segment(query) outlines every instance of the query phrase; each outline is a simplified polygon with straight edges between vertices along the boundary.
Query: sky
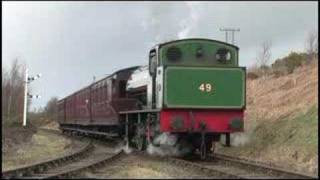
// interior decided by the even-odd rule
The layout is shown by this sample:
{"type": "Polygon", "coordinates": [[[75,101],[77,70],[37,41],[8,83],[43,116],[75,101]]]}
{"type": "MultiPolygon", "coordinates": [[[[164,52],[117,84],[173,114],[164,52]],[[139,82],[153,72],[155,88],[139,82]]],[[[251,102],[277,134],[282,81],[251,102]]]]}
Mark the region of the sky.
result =
{"type": "Polygon", "coordinates": [[[148,61],[148,51],[156,44],[166,41],[185,38],[206,38],[225,41],[225,34],[219,28],[240,28],[240,32],[235,32],[235,44],[240,48],[239,55],[239,65],[248,67],[255,65],[258,49],[264,41],[272,41],[271,50],[272,54],[270,64],[276,59],[284,56],[293,51],[304,51],[306,38],[308,33],[314,31],[318,33],[318,2],[291,2],[287,1],[281,2],[229,2],[190,2],[86,2],[82,1],[76,2],[69,1],[65,2],[23,2],[2,2],[2,68],[8,69],[14,59],[18,58],[20,62],[26,64],[31,75],[42,74],[41,78],[36,80],[30,84],[33,94],[39,94],[42,98],[32,100],[31,110],[45,106],[48,100],[52,97],[62,98],[91,83],[95,75],[97,80],[119,69],[137,65],[146,65],[148,61]]]}

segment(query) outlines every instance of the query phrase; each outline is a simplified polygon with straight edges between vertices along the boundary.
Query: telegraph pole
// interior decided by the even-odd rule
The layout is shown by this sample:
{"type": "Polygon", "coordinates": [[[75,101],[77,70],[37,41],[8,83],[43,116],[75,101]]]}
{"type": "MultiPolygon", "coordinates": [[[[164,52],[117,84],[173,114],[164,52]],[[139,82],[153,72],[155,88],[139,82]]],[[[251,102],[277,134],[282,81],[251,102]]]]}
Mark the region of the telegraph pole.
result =
{"type": "Polygon", "coordinates": [[[235,32],[239,32],[241,30],[238,28],[220,28],[220,31],[225,31],[226,41],[228,44],[228,32],[231,32],[232,34],[232,44],[234,44],[234,34],[235,32]]]}
{"type": "Polygon", "coordinates": [[[27,100],[28,96],[30,98],[36,97],[34,98],[40,98],[40,95],[32,95],[28,93],[28,83],[32,82],[32,81],[41,77],[41,74],[38,74],[34,77],[29,77],[28,74],[28,69],[26,68],[25,76],[24,87],[25,87],[24,92],[24,104],[23,121],[23,126],[26,126],[27,112],[27,100]]]}
{"type": "Polygon", "coordinates": [[[26,119],[27,103],[27,92],[28,76],[28,69],[26,69],[25,76],[25,81],[24,85],[25,83],[24,96],[24,109],[23,113],[24,111],[23,116],[23,126],[26,126],[26,119]]]}

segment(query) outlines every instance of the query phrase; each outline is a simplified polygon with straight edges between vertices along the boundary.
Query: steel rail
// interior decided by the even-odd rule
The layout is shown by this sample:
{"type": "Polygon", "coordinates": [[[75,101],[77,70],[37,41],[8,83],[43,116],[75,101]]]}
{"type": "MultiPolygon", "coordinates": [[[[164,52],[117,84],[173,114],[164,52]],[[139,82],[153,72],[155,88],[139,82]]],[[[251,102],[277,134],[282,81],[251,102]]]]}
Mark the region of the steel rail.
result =
{"type": "Polygon", "coordinates": [[[116,160],[124,155],[124,153],[122,150],[117,153],[109,157],[100,156],[99,159],[101,159],[85,165],[77,167],[78,166],[72,167],[74,168],[67,169],[64,171],[53,174],[44,174],[44,176],[40,177],[32,177],[35,178],[41,179],[64,178],[71,178],[75,176],[80,172],[91,169],[92,170],[96,168],[98,168],[105,165],[107,163],[109,163],[115,160],[116,160]]]}
{"type": "MultiPolygon", "coordinates": [[[[99,139],[92,138],[85,136],[77,136],[74,134],[63,134],[67,136],[71,136],[75,138],[85,139],[89,140],[96,145],[95,149],[91,154],[89,157],[83,159],[76,162],[70,164],[66,164],[65,166],[42,173],[36,174],[30,178],[42,179],[55,178],[53,179],[60,178],[68,178],[73,177],[78,175],[78,173],[83,171],[87,169],[94,169],[104,165],[109,162],[111,162],[117,159],[123,155],[124,153],[122,150],[116,153],[112,153],[112,154],[104,152],[104,147],[98,147],[98,145],[106,146],[110,146],[109,141],[108,142],[102,141],[99,139]]],[[[56,132],[60,132],[61,131],[56,130],[52,130],[56,132]]],[[[69,128],[66,132],[69,131],[73,131],[69,128]]]]}
{"type": "MultiPolygon", "coordinates": [[[[198,161],[184,159],[175,157],[165,156],[164,160],[179,166],[183,168],[187,167],[192,169],[196,169],[204,173],[204,176],[208,176],[212,178],[231,179],[246,179],[269,178],[273,179],[277,178],[296,179],[318,179],[312,176],[300,173],[290,171],[283,169],[272,167],[262,164],[258,163],[254,163],[249,160],[244,160],[240,158],[219,154],[215,154],[214,157],[210,156],[213,160],[211,159],[204,161],[197,159],[198,161]],[[234,171],[236,167],[241,171],[234,171]],[[242,171],[248,173],[238,173],[242,171]],[[220,166],[217,166],[217,163],[220,163],[220,166]],[[221,166],[221,161],[223,163],[221,166]]],[[[145,156],[152,156],[144,152],[133,152],[136,154],[141,154],[145,156]]]]}
{"type": "Polygon", "coordinates": [[[268,165],[265,163],[260,162],[232,156],[218,153],[216,153],[211,157],[221,162],[222,161],[226,164],[234,166],[242,169],[258,171],[271,176],[274,177],[282,178],[301,179],[316,179],[318,178],[304,173],[299,172],[295,172],[282,168],[274,166],[268,165]]]}
{"type": "Polygon", "coordinates": [[[40,162],[33,164],[20,167],[15,169],[7,170],[3,172],[2,173],[2,178],[6,179],[17,178],[21,178],[26,176],[30,176],[31,174],[38,173],[45,171],[50,168],[59,166],[65,163],[72,162],[76,160],[78,159],[76,158],[82,158],[86,156],[93,148],[92,141],[88,142],[77,151],[71,153],[67,155],[65,155],[61,157],[55,158],[41,162],[40,162]]]}
{"type": "Polygon", "coordinates": [[[221,169],[210,168],[205,166],[201,164],[178,158],[171,157],[167,157],[166,159],[167,161],[176,164],[174,165],[189,167],[189,168],[196,169],[203,172],[213,178],[224,179],[245,179],[235,174],[231,172],[227,172],[229,173],[219,170],[221,169]]]}
{"type": "MultiPolygon", "coordinates": [[[[304,179],[314,179],[318,178],[307,174],[294,172],[289,170],[284,169],[273,165],[273,166],[260,162],[232,156],[219,153],[216,153],[212,156],[209,157],[215,159],[215,161],[212,161],[212,165],[205,165],[201,162],[192,162],[192,161],[179,158],[170,157],[166,157],[166,160],[172,163],[179,165],[186,166],[197,169],[213,176],[213,177],[226,178],[238,178],[242,179],[259,178],[259,177],[264,178],[268,177],[273,178],[281,178],[304,179]],[[221,170],[217,167],[213,167],[216,161],[218,161],[226,166],[226,168],[237,168],[245,170],[251,173],[247,174],[238,174],[226,171],[221,170]],[[253,174],[257,176],[250,176],[250,174],[253,174]],[[260,176],[262,174],[267,176],[260,176]]],[[[62,177],[68,177],[61,173],[62,177]]],[[[59,175],[51,177],[59,177],[59,175]]],[[[67,174],[69,173],[64,173],[67,174]]]]}
{"type": "MultiPolygon", "coordinates": [[[[161,159],[173,164],[174,164],[182,168],[186,168],[185,167],[192,169],[195,169],[204,173],[207,177],[209,176],[213,178],[222,179],[243,179],[241,177],[231,173],[226,173],[220,170],[216,169],[209,168],[198,163],[183,159],[175,157],[167,156],[161,157],[163,156],[157,156],[162,158],[161,159]]],[[[155,157],[151,155],[144,151],[133,151],[132,154],[142,155],[144,156],[155,157]]]]}
{"type": "MultiPolygon", "coordinates": [[[[90,169],[94,169],[99,167],[106,164],[105,163],[113,161],[120,157],[124,154],[122,150],[114,154],[110,155],[110,153],[99,153],[99,150],[103,152],[104,149],[94,148],[93,142],[98,145],[98,144],[102,144],[106,145],[105,142],[97,141],[90,138],[78,137],[73,138],[79,138],[83,139],[90,140],[88,145],[87,145],[85,151],[87,155],[90,149],[90,156],[82,156],[78,152],[82,153],[82,149],[72,154],[71,157],[67,156],[55,159],[21,168],[13,170],[7,171],[2,174],[2,178],[10,179],[11,178],[25,178],[30,179],[28,178],[36,179],[61,178],[65,178],[72,177],[83,170],[90,169]],[[81,157],[81,159],[77,161],[74,161],[77,157],[81,157]],[[73,161],[66,161],[62,159],[71,160],[73,161]]],[[[45,129],[40,129],[42,130],[61,135],[63,135],[59,130],[45,129]]]]}

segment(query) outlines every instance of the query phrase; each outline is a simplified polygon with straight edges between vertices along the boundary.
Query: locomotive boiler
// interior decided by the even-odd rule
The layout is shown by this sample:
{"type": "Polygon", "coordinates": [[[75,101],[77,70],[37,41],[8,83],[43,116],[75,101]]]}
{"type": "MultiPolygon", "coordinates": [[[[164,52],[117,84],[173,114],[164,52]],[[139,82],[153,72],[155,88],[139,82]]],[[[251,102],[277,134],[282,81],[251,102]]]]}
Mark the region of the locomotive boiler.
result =
{"type": "Polygon", "coordinates": [[[221,135],[226,135],[226,144],[230,146],[230,133],[243,131],[244,127],[243,117],[244,115],[246,94],[245,89],[246,67],[239,67],[238,60],[238,47],[219,41],[207,39],[183,39],[163,43],[157,45],[148,52],[149,62],[147,66],[140,66],[123,69],[74,93],[58,102],[60,128],[64,131],[74,131],[79,133],[118,137],[124,138],[129,145],[141,150],[145,150],[148,144],[155,144],[154,138],[163,133],[169,133],[176,136],[180,148],[190,148],[189,154],[198,150],[203,159],[211,151],[215,142],[220,141],[221,135]]]}

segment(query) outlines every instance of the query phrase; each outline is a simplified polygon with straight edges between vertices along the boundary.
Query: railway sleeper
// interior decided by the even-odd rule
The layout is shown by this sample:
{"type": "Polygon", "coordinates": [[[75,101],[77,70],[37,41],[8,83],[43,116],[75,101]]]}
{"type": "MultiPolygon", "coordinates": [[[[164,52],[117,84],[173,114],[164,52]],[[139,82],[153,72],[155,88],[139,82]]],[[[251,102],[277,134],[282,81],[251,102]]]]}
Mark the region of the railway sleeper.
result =
{"type": "Polygon", "coordinates": [[[213,176],[217,176],[223,178],[241,179],[242,179],[242,177],[235,175],[231,173],[228,173],[214,169],[210,168],[194,163],[183,160],[178,159],[174,158],[168,158],[169,162],[173,163],[177,165],[185,166],[189,166],[189,167],[197,169],[205,173],[209,174],[213,176]]]}

